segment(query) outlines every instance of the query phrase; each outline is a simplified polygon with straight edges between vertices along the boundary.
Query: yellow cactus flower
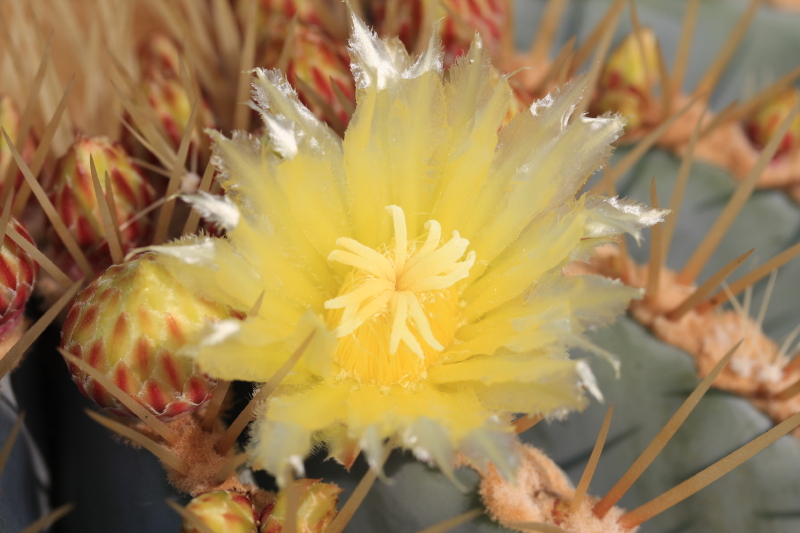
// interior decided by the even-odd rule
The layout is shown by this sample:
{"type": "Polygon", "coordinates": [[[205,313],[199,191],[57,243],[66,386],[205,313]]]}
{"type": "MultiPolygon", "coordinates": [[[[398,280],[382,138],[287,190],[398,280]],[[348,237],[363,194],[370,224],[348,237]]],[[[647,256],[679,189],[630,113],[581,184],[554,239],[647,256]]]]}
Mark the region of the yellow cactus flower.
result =
{"type": "Polygon", "coordinates": [[[638,238],[640,229],[661,220],[664,212],[613,199],[576,195],[586,180],[607,159],[624,123],[617,117],[569,119],[587,83],[579,80],[532,106],[501,129],[512,94],[506,79],[493,76],[487,53],[477,35],[467,55],[444,73],[441,48],[436,31],[426,52],[414,60],[396,39],[380,40],[354,15],[350,49],[357,86],[357,107],[343,141],[308,111],[279,71],[256,70],[253,95],[268,132],[262,140],[240,133],[228,139],[212,131],[225,197],[198,196],[188,199],[226,229],[226,238],[194,237],[156,248],[177,277],[204,296],[238,309],[254,309],[246,320],[221,321],[206,329],[190,351],[205,372],[218,378],[266,382],[314,330],[314,334],[300,361],[259,413],[248,450],[255,465],[282,477],[288,464],[302,472],[302,459],[314,446],[324,442],[332,455],[348,465],[362,449],[374,465],[388,436],[451,475],[456,450],[480,465],[490,460],[507,476],[514,475],[513,430],[502,413],[558,414],[585,406],[584,388],[599,394],[587,364],[569,358],[568,347],[594,348],[582,332],[613,320],[640,291],[597,276],[564,277],[562,267],[627,230],[638,238]]]}

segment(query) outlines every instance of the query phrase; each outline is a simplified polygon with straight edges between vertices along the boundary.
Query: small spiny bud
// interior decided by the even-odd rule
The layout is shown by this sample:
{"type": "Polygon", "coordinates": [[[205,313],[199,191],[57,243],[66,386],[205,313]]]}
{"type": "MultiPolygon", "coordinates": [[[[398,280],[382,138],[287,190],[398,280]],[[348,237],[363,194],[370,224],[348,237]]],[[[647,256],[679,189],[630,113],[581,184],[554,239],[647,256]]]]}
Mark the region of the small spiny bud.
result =
{"type": "MultiPolygon", "coordinates": [[[[752,113],[744,122],[745,129],[752,142],[760,148],[764,147],[774,135],[780,124],[800,98],[800,91],[793,89],[789,89],[763,105],[752,113]]],[[[796,117],[781,142],[775,157],[788,153],[797,148],[800,143],[800,117],[796,117]]]]}
{"type": "MultiPolygon", "coordinates": [[[[188,503],[185,509],[194,514],[215,533],[257,533],[257,517],[252,502],[244,495],[231,491],[213,491],[198,496],[188,503]]],[[[182,525],[181,533],[202,533],[185,520],[182,525]]]]}
{"type": "MultiPolygon", "coordinates": [[[[105,232],[91,174],[90,159],[94,161],[101,187],[108,199],[104,174],[108,171],[120,229],[121,245],[124,252],[145,244],[149,236],[150,224],[148,217],[134,218],[154,201],[153,189],[119,143],[113,143],[106,137],[79,137],[57,164],[51,199],[59,215],[95,267],[101,270],[111,264],[105,232]]],[[[60,240],[54,239],[57,259],[65,270],[74,270],[70,256],[61,248],[60,240]]]]}
{"type": "MultiPolygon", "coordinates": [[[[287,79],[296,88],[303,103],[317,116],[324,121],[330,118],[320,103],[299,84],[299,79],[314,92],[335,115],[344,127],[349,121],[349,116],[336,94],[333,85],[335,84],[344,97],[355,104],[355,88],[349,65],[349,59],[344,44],[336,42],[328,37],[317,27],[298,23],[292,36],[293,42],[289,44],[292,48],[290,58],[286,68],[287,79]]],[[[279,57],[283,46],[282,42],[279,47],[274,45],[268,49],[264,62],[270,68],[279,67],[279,57]]]]}
{"type": "Polygon", "coordinates": [[[625,38],[612,53],[602,71],[598,86],[598,93],[592,105],[592,114],[601,115],[607,112],[619,113],[628,119],[628,130],[633,131],[642,124],[646,109],[659,74],[659,68],[656,36],[652,29],[645,27],[638,33],[632,33],[625,38]]]}
{"type": "MultiPolygon", "coordinates": [[[[325,531],[337,513],[338,497],[342,489],[335,485],[321,482],[313,479],[301,479],[294,482],[293,490],[298,491],[297,526],[297,533],[321,533],[325,531]]],[[[287,489],[283,489],[279,492],[274,500],[262,511],[260,533],[282,533],[286,519],[287,503],[288,498],[287,489]]]]}

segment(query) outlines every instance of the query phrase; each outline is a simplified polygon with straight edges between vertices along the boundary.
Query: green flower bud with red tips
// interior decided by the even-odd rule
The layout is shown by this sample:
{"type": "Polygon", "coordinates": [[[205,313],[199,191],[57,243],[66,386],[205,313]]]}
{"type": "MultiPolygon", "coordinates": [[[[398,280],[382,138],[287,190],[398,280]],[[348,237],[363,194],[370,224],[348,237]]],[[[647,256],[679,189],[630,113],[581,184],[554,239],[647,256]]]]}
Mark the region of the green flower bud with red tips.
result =
{"type": "Polygon", "coordinates": [[[605,113],[610,112],[621,115],[626,118],[628,131],[635,131],[642,125],[643,121],[644,112],[642,99],[635,93],[627,90],[613,90],[600,92],[592,104],[591,112],[595,115],[601,115],[605,113]]]}
{"type": "MultiPolygon", "coordinates": [[[[318,4],[332,10],[337,5],[330,0],[259,0],[258,25],[261,32],[268,40],[272,40],[283,33],[291,20],[296,17],[298,22],[324,29],[325,25],[323,19],[326,14],[318,12],[318,4]]],[[[240,1],[240,5],[245,4],[240,1]]]]}
{"type": "MultiPolygon", "coordinates": [[[[329,114],[324,109],[322,104],[305,90],[303,85],[308,86],[334,114],[344,127],[349,121],[349,117],[334,89],[333,83],[343,95],[355,105],[355,87],[349,64],[349,58],[344,44],[336,42],[328,37],[318,27],[297,23],[294,32],[290,59],[286,68],[287,79],[297,90],[301,100],[316,116],[323,120],[330,120],[329,114]]],[[[275,43],[268,50],[264,62],[269,68],[277,68],[283,43],[275,43]]]]}
{"type": "MultiPolygon", "coordinates": [[[[149,237],[150,222],[148,217],[134,218],[154,201],[154,191],[120,144],[111,142],[107,137],[79,137],[57,164],[51,199],[58,213],[81,247],[86,250],[88,259],[99,270],[111,264],[105,232],[91,174],[90,159],[94,161],[101,187],[106,195],[105,172],[109,174],[120,229],[121,243],[124,252],[146,244],[149,237]]],[[[74,270],[70,256],[61,247],[59,239],[53,238],[57,258],[65,270],[74,270]]]]}
{"type": "MultiPolygon", "coordinates": [[[[252,503],[246,496],[232,491],[213,491],[198,496],[189,502],[185,509],[192,513],[215,533],[257,533],[257,516],[252,503]]],[[[186,520],[184,520],[182,526],[181,533],[203,533],[186,520]]]]}
{"type": "Polygon", "coordinates": [[[439,30],[445,50],[445,65],[449,66],[458,57],[466,54],[476,31],[480,34],[484,45],[492,57],[500,57],[502,42],[502,35],[507,25],[509,14],[506,1],[500,0],[446,0],[441,4],[445,7],[444,20],[440,23],[439,30]]]}
{"type": "Polygon", "coordinates": [[[625,38],[611,54],[601,73],[596,96],[592,104],[592,114],[599,115],[608,112],[619,113],[628,119],[628,131],[634,130],[642,124],[643,118],[659,76],[659,57],[657,49],[657,39],[652,29],[645,27],[638,34],[632,33],[625,38]]]}
{"type": "MultiPolygon", "coordinates": [[[[160,263],[156,254],[147,252],[123,264],[112,266],[97,278],[77,296],[67,316],[62,332],[62,348],[104,373],[114,383],[161,419],[168,419],[196,408],[208,398],[216,382],[200,372],[191,359],[177,353],[190,337],[209,322],[240,315],[219,304],[202,299],[190,292],[160,263]]],[[[100,385],[75,366],[69,365],[72,376],[82,393],[116,414],[130,416],[129,411],[100,385]]]]}
{"type": "Polygon", "coordinates": [[[420,32],[424,16],[425,5],[422,0],[410,0],[403,2],[394,2],[395,12],[389,12],[389,0],[377,0],[370,3],[372,17],[376,25],[376,30],[381,36],[396,35],[408,50],[414,50],[417,41],[420,37],[420,32]]]}
{"type": "MultiPolygon", "coordinates": [[[[0,254],[0,339],[17,325],[24,311],[25,306],[33,291],[35,279],[38,273],[38,264],[18,245],[9,236],[5,236],[0,254]]],[[[33,244],[35,243],[22,224],[12,217],[9,221],[10,226],[24,238],[33,244]]]]}
{"type": "MultiPolygon", "coordinates": [[[[301,479],[294,482],[293,490],[300,492],[298,498],[297,533],[323,533],[335,517],[337,513],[338,498],[342,489],[336,485],[325,483],[312,479],[301,479]]],[[[287,489],[282,489],[275,498],[262,512],[259,533],[281,533],[286,520],[287,502],[287,489]]]]}
{"type": "MultiPolygon", "coordinates": [[[[179,146],[186,126],[191,115],[191,110],[192,103],[183,85],[179,79],[170,75],[162,75],[159,71],[150,70],[146,75],[143,85],[143,89],[151,106],[162,125],[168,140],[172,147],[177,150],[179,146]]],[[[201,128],[216,128],[216,124],[207,102],[201,96],[199,103],[197,121],[201,128]]],[[[191,136],[190,153],[198,149],[201,144],[201,138],[196,127],[191,136]]]]}
{"type": "Polygon", "coordinates": [[[448,68],[456,59],[468,51],[476,30],[481,35],[484,45],[493,57],[501,56],[502,35],[507,25],[509,14],[506,3],[502,0],[445,0],[441,1],[421,0],[412,0],[405,2],[398,2],[393,7],[388,0],[380,0],[371,3],[371,9],[378,33],[383,36],[397,35],[409,51],[418,50],[423,33],[420,29],[433,21],[441,19],[437,26],[445,52],[443,63],[448,68]]]}
{"type": "MultiPolygon", "coordinates": [[[[789,89],[756,110],[744,121],[744,126],[748,136],[755,145],[760,148],[766,145],[774,135],[779,125],[800,98],[800,92],[795,89],[789,89]]],[[[796,117],[781,142],[775,157],[778,157],[794,150],[800,145],[800,117],[796,117]]]]}

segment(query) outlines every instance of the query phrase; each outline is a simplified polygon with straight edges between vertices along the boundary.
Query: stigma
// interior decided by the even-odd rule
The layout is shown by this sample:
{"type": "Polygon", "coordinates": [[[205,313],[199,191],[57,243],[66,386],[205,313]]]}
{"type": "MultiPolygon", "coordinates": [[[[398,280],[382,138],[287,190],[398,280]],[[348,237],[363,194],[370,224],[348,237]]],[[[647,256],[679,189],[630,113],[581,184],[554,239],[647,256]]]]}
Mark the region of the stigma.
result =
{"type": "Polygon", "coordinates": [[[420,358],[424,358],[424,351],[420,341],[439,352],[445,348],[434,334],[427,314],[422,303],[428,293],[445,289],[468,277],[475,260],[475,251],[469,251],[461,261],[470,242],[454,231],[451,239],[441,246],[441,225],[433,219],[424,224],[429,234],[418,251],[414,243],[409,243],[404,212],[400,207],[392,205],[385,208],[393,219],[395,239],[385,254],[368,247],[353,239],[340,237],[335,243],[345,250],[332,251],[327,259],[353,267],[360,281],[345,292],[323,303],[326,309],[343,309],[340,321],[334,332],[337,337],[345,337],[378,314],[390,314],[389,351],[394,355],[402,342],[420,358]]]}

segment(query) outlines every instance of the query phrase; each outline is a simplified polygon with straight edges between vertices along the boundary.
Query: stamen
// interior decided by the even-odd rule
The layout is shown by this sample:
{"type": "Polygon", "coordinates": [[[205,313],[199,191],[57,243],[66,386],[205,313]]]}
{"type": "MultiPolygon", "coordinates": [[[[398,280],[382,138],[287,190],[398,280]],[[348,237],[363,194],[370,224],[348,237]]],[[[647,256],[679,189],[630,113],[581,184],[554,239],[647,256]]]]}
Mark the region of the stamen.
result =
{"type": "Polygon", "coordinates": [[[441,226],[436,220],[431,220],[425,223],[425,227],[429,232],[428,236],[423,246],[418,253],[408,260],[406,267],[408,271],[422,259],[434,251],[441,241],[441,226]]]}
{"type": "MultiPolygon", "coordinates": [[[[392,303],[394,318],[390,339],[390,351],[393,355],[397,351],[401,337],[405,337],[405,333],[407,329],[408,306],[405,292],[397,292],[393,297],[392,303]]],[[[415,351],[420,356],[421,348],[419,348],[419,352],[415,351]]]]}
{"type": "Polygon", "coordinates": [[[397,273],[403,271],[405,264],[407,252],[407,234],[406,223],[403,210],[397,206],[392,205],[385,208],[393,217],[395,237],[395,263],[394,268],[397,273]]]}
{"type": "Polygon", "coordinates": [[[409,311],[411,316],[418,331],[424,340],[433,348],[440,351],[444,349],[444,348],[435,337],[431,331],[430,324],[416,296],[412,292],[408,297],[409,311]]]}
{"type": "Polygon", "coordinates": [[[460,237],[456,230],[449,241],[437,249],[441,240],[441,225],[432,219],[425,224],[428,234],[422,247],[417,252],[409,253],[406,221],[403,209],[393,205],[385,208],[393,218],[395,240],[393,248],[387,256],[350,238],[337,238],[337,244],[347,250],[335,250],[329,254],[328,259],[350,266],[367,276],[356,278],[355,286],[348,291],[323,303],[325,309],[344,309],[335,333],[339,338],[349,334],[389,306],[391,329],[389,336],[390,353],[395,354],[399,348],[401,341],[420,358],[424,359],[424,352],[417,336],[435,350],[440,351],[445,348],[434,335],[419,297],[420,293],[447,289],[457,282],[467,277],[476,259],[475,251],[469,252],[464,260],[459,262],[469,245],[469,241],[460,237]],[[416,336],[409,326],[409,319],[416,329],[416,336]]]}

